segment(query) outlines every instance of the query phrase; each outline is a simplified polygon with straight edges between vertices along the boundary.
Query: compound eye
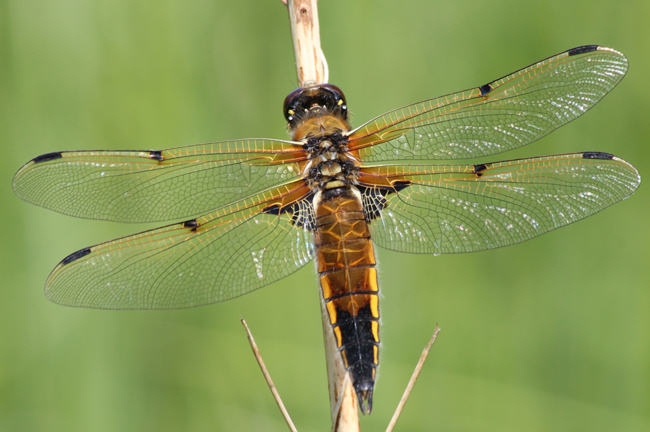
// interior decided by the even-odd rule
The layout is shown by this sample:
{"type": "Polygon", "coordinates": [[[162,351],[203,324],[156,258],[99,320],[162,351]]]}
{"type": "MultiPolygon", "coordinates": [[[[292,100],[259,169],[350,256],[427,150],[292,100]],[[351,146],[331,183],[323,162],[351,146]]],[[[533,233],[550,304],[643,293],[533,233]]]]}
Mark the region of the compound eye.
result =
{"type": "Polygon", "coordinates": [[[333,93],[335,97],[338,102],[336,103],[344,109],[346,109],[346,99],[344,94],[340,88],[339,87],[332,84],[323,84],[322,83],[321,88],[326,89],[333,93]]]}
{"type": "Polygon", "coordinates": [[[294,90],[285,98],[283,106],[283,113],[285,117],[288,121],[291,121],[293,116],[294,112],[289,108],[292,102],[297,98],[301,96],[305,89],[303,88],[298,88],[294,90]]]}

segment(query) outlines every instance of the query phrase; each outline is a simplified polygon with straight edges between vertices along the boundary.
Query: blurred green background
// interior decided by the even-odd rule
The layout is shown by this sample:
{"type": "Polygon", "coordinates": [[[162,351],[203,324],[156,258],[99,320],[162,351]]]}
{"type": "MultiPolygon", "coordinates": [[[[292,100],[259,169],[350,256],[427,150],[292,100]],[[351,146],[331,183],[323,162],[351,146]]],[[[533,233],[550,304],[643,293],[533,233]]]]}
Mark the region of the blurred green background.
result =
{"type": "MultiPolygon", "coordinates": [[[[11,192],[11,178],[23,163],[44,152],[79,149],[156,149],[226,139],[254,137],[286,138],[280,104],[296,83],[287,12],[278,0],[112,0],[9,0],[0,2],[0,273],[0,431],[278,431],[286,429],[253,357],[238,319],[247,318],[283,399],[301,431],[329,430],[329,410],[317,284],[312,266],[260,291],[223,304],[178,311],[105,311],[65,308],[46,301],[42,286],[50,270],[64,257],[77,249],[151,227],[72,219],[22,202],[11,192]]],[[[443,330],[397,427],[405,431],[650,431],[650,236],[648,187],[644,184],[633,197],[586,220],[521,245],[476,254],[432,257],[380,252],[383,315],[381,363],[372,416],[362,419],[362,431],[384,430],[421,351],[438,322],[443,330]]],[[[610,152],[632,162],[646,179],[650,172],[650,79],[650,1],[585,3],[581,0],[524,1],[380,1],[320,0],[322,45],[330,64],[330,81],[345,90],[355,126],[391,108],[482,84],[561,51],[587,43],[614,47],[628,56],[631,69],[624,81],[590,113],[533,145],[485,161],[589,150],[610,152]]]]}

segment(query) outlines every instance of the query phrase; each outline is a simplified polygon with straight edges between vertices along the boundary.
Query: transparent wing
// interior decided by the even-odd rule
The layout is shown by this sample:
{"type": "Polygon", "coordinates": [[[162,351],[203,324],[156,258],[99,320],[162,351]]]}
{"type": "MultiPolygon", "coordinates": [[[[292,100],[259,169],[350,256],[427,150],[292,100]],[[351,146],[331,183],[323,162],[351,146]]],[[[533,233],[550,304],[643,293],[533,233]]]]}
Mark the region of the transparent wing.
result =
{"type": "Polygon", "coordinates": [[[457,253],[478,251],[506,246],[524,241],[587,217],[631,195],[640,184],[639,173],[630,164],[612,155],[594,152],[551,156],[475,165],[403,166],[386,166],[363,169],[360,181],[367,184],[378,184],[382,181],[392,184],[398,192],[378,194],[376,188],[368,187],[362,196],[367,209],[381,209],[381,217],[371,218],[370,229],[373,241],[382,247],[396,251],[414,253],[457,253]]]}
{"type": "MultiPolygon", "coordinates": [[[[224,301],[247,293],[276,281],[296,271],[313,258],[313,236],[306,225],[302,227],[292,223],[292,212],[273,211],[278,196],[282,203],[288,195],[296,198],[308,189],[299,185],[295,191],[283,187],[227,207],[199,218],[122,238],[80,250],[65,258],[51,273],[46,283],[46,296],[56,303],[70,306],[112,309],[166,309],[191,307],[224,301]]],[[[313,208],[310,202],[299,198],[293,205],[293,209],[300,209],[303,218],[313,219],[313,208]]]]}
{"type": "Polygon", "coordinates": [[[193,217],[252,195],[268,188],[287,183],[297,178],[298,168],[294,161],[306,155],[299,143],[266,139],[251,139],[204,144],[175,148],[159,151],[77,151],[50,153],[35,158],[22,167],[13,178],[14,193],[26,201],[64,214],[84,218],[128,222],[154,222],[193,217]]]}
{"type": "Polygon", "coordinates": [[[609,48],[594,46],[583,46],[559,54],[480,87],[422,102],[395,110],[378,117],[351,132],[349,139],[349,149],[360,150],[361,161],[370,162],[413,160],[463,159],[496,154],[530,144],[583,114],[597,103],[620,82],[629,67],[623,54],[609,48]]]}

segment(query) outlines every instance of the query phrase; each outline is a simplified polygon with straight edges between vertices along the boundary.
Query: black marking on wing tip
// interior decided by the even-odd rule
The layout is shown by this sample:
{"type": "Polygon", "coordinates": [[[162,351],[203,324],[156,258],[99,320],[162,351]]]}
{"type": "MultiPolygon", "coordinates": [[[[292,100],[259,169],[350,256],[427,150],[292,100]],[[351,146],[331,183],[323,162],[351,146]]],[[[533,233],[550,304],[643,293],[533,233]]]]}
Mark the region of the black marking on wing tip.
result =
{"type": "Polygon", "coordinates": [[[82,249],[75,252],[71,254],[66,257],[61,261],[61,265],[66,265],[79,259],[91,253],[91,249],[92,248],[89,247],[82,249]]]}
{"type": "Polygon", "coordinates": [[[595,159],[612,160],[615,156],[611,154],[602,152],[586,152],[584,153],[583,153],[582,157],[586,159],[595,159]]]}
{"type": "Polygon", "coordinates": [[[586,53],[595,51],[597,50],[599,46],[597,45],[585,45],[587,46],[582,46],[571,49],[567,52],[568,56],[572,56],[586,53]]]}
{"type": "Polygon", "coordinates": [[[30,161],[35,164],[45,162],[62,158],[62,152],[51,152],[53,153],[48,153],[38,156],[30,161]]]}
{"type": "Polygon", "coordinates": [[[197,219],[193,219],[183,222],[183,228],[191,228],[191,231],[195,232],[199,225],[196,220],[197,219]]]}
{"type": "Polygon", "coordinates": [[[162,151],[158,150],[152,150],[154,151],[150,151],[149,156],[150,159],[153,159],[159,161],[163,161],[164,159],[162,155],[162,151]]]}
{"type": "Polygon", "coordinates": [[[488,167],[489,164],[475,164],[474,167],[474,174],[475,174],[479,177],[481,177],[483,175],[483,171],[485,171],[488,167]]]}
{"type": "Polygon", "coordinates": [[[480,90],[481,94],[482,97],[486,96],[489,92],[493,90],[492,86],[488,83],[488,84],[483,85],[478,88],[480,90]]]}

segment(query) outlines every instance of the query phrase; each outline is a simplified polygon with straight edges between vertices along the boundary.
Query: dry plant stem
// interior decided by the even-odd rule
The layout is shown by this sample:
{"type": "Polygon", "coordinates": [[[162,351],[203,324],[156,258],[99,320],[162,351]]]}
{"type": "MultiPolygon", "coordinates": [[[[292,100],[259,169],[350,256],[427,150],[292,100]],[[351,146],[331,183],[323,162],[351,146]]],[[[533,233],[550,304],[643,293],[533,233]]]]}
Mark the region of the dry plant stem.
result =
{"type": "MultiPolygon", "coordinates": [[[[325,64],[320,45],[320,38],[318,18],[317,0],[288,0],[287,5],[289,14],[299,85],[303,87],[326,82],[325,64]]],[[[321,292],[320,296],[325,344],[331,410],[333,421],[333,431],[340,432],[359,432],[359,424],[357,398],[350,379],[345,380],[347,372],[340,353],[330,324],[323,297],[321,292]]]]}
{"type": "Polygon", "coordinates": [[[260,354],[251,332],[245,320],[243,318],[241,321],[246,330],[249,342],[262,372],[267,383],[280,410],[289,428],[293,432],[298,432],[290,417],[279,395],[260,354]]]}
{"type": "Polygon", "coordinates": [[[424,349],[414,371],[405,391],[389,424],[385,432],[392,432],[397,421],[413,388],[421,370],[432,347],[432,346],[435,341],[440,330],[440,328],[436,325],[433,335],[430,341],[424,349]]]}
{"type": "MultiPolygon", "coordinates": [[[[340,411],[344,398],[338,398],[337,404],[335,408],[332,413],[332,429],[331,427],[332,432],[335,431],[338,415],[340,411]]],[[[339,390],[339,394],[343,394],[347,388],[350,383],[350,374],[345,374],[344,380],[339,390]]]]}
{"type": "Polygon", "coordinates": [[[321,291],[320,295],[321,305],[321,310],[326,357],[330,402],[332,417],[332,432],[359,432],[360,430],[357,397],[339,351],[329,320],[329,316],[327,312],[325,303],[321,291]]]}
{"type": "Polygon", "coordinates": [[[327,81],[320,42],[319,24],[318,19],[317,0],[289,0],[287,5],[289,14],[299,87],[305,87],[323,83],[327,81]]]}

